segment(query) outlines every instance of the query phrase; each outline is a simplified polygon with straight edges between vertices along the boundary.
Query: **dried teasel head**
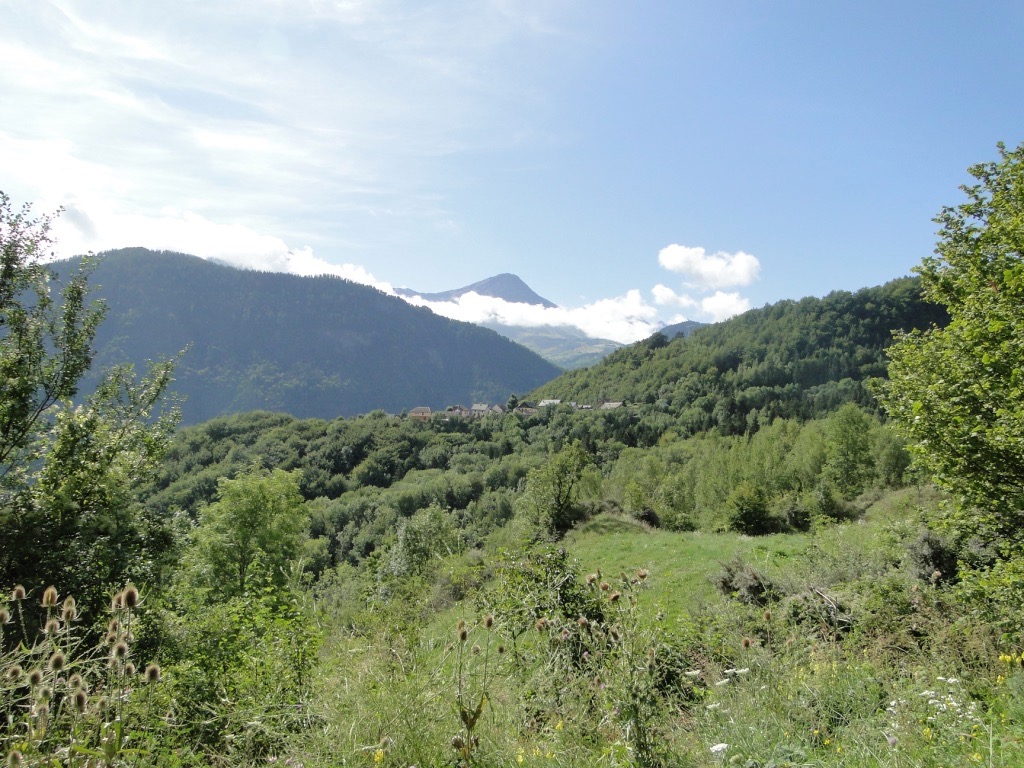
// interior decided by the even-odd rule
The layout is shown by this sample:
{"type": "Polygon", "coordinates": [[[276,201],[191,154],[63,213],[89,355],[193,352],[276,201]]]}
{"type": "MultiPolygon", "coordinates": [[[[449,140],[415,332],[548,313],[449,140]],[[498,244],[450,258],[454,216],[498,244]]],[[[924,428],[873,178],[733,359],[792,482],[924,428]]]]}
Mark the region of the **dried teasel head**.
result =
{"type": "Polygon", "coordinates": [[[155,683],[159,681],[161,676],[161,668],[156,663],[151,663],[146,668],[144,672],[144,678],[147,683],[155,683]]]}
{"type": "Polygon", "coordinates": [[[55,618],[49,618],[44,627],[44,632],[48,635],[53,635],[58,633],[60,629],[60,622],[55,618]]]}
{"type": "Polygon", "coordinates": [[[49,586],[44,591],[41,601],[41,606],[48,608],[54,607],[58,604],[59,596],[57,590],[54,586],[49,586]]]}
{"type": "Polygon", "coordinates": [[[493,627],[494,622],[494,618],[493,614],[487,614],[484,619],[484,627],[489,630],[493,627]]]}
{"type": "Polygon", "coordinates": [[[79,714],[84,714],[87,708],[88,702],[88,696],[86,690],[79,688],[75,690],[73,697],[74,707],[79,714]]]}
{"type": "Polygon", "coordinates": [[[51,655],[48,661],[49,668],[54,672],[58,672],[64,668],[66,661],[66,657],[63,652],[58,650],[51,655]]]}
{"type": "Polygon", "coordinates": [[[12,591],[11,598],[12,601],[18,602],[22,601],[26,599],[26,591],[23,585],[19,584],[14,587],[12,591]]]}
{"type": "Polygon", "coordinates": [[[133,584],[129,583],[122,592],[122,597],[124,606],[129,609],[134,609],[138,605],[140,597],[138,589],[133,584]]]}

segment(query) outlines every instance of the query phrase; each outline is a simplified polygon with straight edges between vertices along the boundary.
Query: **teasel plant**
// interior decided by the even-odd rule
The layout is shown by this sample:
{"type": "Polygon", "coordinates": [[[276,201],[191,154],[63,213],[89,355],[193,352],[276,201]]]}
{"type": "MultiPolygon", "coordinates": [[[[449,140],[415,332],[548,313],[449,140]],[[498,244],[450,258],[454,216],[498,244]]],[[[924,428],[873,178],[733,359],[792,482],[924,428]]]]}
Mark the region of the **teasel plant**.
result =
{"type": "Polygon", "coordinates": [[[141,599],[138,589],[131,583],[111,597],[111,616],[106,637],[93,647],[85,642],[86,633],[74,597],[61,598],[55,586],[46,587],[38,601],[43,613],[37,637],[27,637],[25,614],[34,602],[21,585],[13,587],[6,606],[0,604],[0,745],[8,765],[109,766],[142,753],[143,733],[151,724],[147,719],[130,716],[141,685],[149,687],[143,702],[152,706],[152,687],[160,682],[160,667],[150,664],[140,676],[131,655],[132,619],[141,599]]]}

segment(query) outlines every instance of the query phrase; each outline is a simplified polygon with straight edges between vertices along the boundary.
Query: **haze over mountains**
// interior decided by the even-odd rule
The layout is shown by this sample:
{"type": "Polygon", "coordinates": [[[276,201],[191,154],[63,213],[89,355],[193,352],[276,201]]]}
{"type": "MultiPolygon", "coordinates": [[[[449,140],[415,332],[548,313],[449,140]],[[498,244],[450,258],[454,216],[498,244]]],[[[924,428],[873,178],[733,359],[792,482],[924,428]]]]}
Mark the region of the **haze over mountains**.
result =
{"type": "MultiPolygon", "coordinates": [[[[546,359],[565,369],[574,369],[592,365],[623,345],[613,340],[591,337],[578,328],[570,325],[534,324],[506,324],[496,319],[479,323],[534,351],[546,359]]],[[[422,293],[404,287],[395,291],[402,296],[431,303],[456,303],[465,297],[490,297],[514,304],[555,309],[559,306],[537,294],[518,275],[503,273],[460,288],[434,293],[422,293]]],[[[524,317],[533,314],[524,310],[524,317]]]]}
{"type": "MultiPolygon", "coordinates": [[[[256,409],[284,411],[296,416],[331,418],[382,409],[397,413],[420,405],[439,409],[455,403],[505,403],[510,394],[527,392],[558,375],[559,369],[538,355],[488,329],[448,319],[366,286],[333,277],[308,277],[236,269],[184,254],[134,248],[104,253],[90,280],[109,311],[97,334],[94,371],[126,361],[141,369],[147,361],[184,352],[177,366],[172,390],[184,396],[183,423],[197,423],[219,415],[256,409]]],[[[67,261],[54,265],[58,272],[67,270],[67,261]]]]}

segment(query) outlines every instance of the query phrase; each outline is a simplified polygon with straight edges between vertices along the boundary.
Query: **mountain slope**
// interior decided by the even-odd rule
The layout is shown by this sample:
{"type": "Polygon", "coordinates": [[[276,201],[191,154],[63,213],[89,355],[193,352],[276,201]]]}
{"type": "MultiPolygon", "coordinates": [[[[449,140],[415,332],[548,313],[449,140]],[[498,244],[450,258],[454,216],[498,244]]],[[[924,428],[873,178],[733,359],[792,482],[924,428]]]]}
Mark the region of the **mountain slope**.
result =
{"type": "Polygon", "coordinates": [[[694,433],[716,428],[726,434],[741,433],[778,416],[808,418],[826,414],[845,401],[871,402],[865,380],[886,375],[885,349],[892,342],[892,332],[943,324],[949,320],[942,308],[922,300],[918,279],[905,278],[854,293],[836,291],[825,297],[779,302],[694,331],[689,337],[678,336],[670,342],[661,334],[615,352],[590,369],[568,372],[531,392],[531,399],[549,398],[592,403],[615,401],[653,404],[678,418],[683,432],[694,433]]]}
{"type": "Polygon", "coordinates": [[[141,367],[146,360],[173,355],[188,347],[176,370],[173,390],[188,397],[183,406],[184,423],[195,423],[223,414],[258,409],[284,411],[299,417],[329,418],[383,409],[396,412],[422,405],[438,408],[458,402],[505,402],[510,393],[526,391],[557,375],[558,369],[538,356],[491,331],[469,324],[449,320],[371,288],[329,276],[312,278],[234,269],[187,255],[136,248],[107,252],[90,280],[110,309],[97,334],[94,372],[104,366],[127,361],[141,367]]]}
{"type": "Polygon", "coordinates": [[[545,359],[566,370],[576,369],[595,364],[612,352],[624,346],[615,341],[590,337],[575,327],[546,325],[529,327],[525,326],[510,326],[493,323],[484,323],[482,325],[537,353],[545,359]]]}

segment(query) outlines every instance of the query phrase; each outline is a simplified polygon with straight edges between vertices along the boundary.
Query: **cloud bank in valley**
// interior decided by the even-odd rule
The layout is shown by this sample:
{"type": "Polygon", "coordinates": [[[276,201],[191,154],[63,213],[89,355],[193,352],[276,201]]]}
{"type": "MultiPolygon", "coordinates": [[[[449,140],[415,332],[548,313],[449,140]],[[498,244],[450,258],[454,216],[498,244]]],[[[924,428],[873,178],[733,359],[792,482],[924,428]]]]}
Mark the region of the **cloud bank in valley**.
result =
{"type": "Polygon", "coordinates": [[[450,302],[431,302],[417,296],[406,299],[412,304],[426,307],[443,316],[472,323],[495,323],[500,325],[533,327],[546,326],[572,326],[595,338],[607,339],[627,344],[650,335],[664,325],[657,320],[657,310],[644,301],[640,291],[633,289],[618,297],[603,299],[577,308],[549,307],[509,302],[502,299],[469,292],[450,302]]]}

